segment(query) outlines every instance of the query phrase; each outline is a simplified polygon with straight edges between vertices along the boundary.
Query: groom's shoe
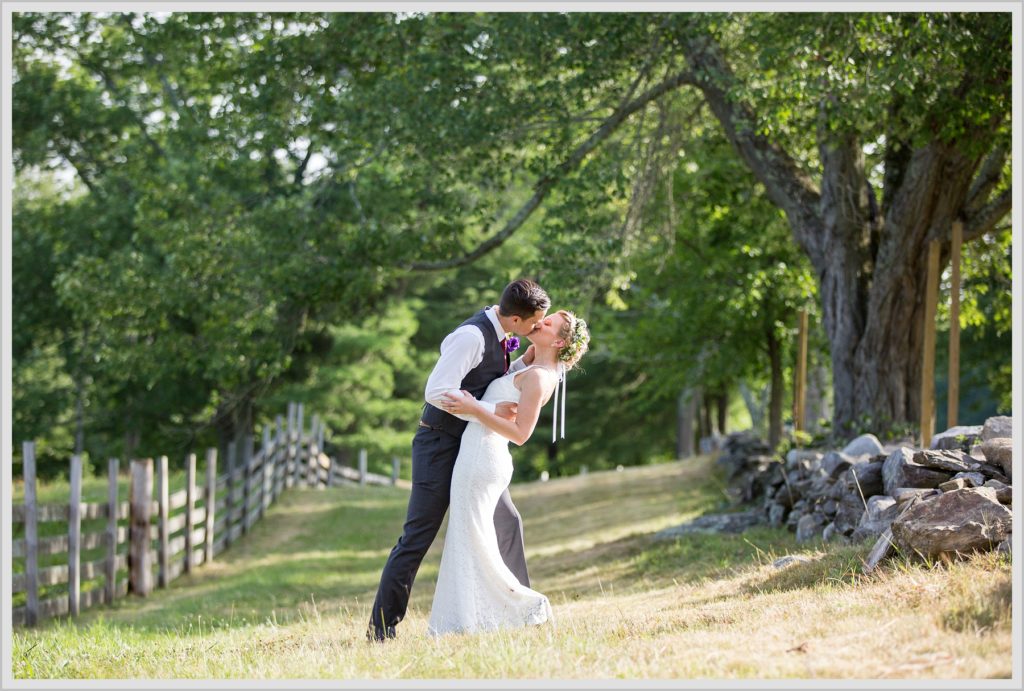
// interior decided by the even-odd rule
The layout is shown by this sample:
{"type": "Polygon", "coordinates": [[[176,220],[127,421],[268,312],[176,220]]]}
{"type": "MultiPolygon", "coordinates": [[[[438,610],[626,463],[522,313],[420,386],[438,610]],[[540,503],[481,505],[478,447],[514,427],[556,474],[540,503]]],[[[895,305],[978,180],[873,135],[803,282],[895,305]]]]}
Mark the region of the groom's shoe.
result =
{"type": "Polygon", "coordinates": [[[396,631],[394,626],[388,626],[384,629],[370,625],[367,630],[367,640],[370,642],[383,642],[388,639],[396,639],[396,631]]]}

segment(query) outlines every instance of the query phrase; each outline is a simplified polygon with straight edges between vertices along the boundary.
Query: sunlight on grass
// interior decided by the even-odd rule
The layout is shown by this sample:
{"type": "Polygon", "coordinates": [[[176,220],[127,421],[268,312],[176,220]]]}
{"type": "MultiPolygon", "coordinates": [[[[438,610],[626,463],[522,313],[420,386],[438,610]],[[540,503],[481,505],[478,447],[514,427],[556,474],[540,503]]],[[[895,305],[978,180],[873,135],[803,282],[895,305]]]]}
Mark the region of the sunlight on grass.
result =
{"type": "Polygon", "coordinates": [[[13,669],[16,678],[366,679],[691,678],[772,678],[1007,677],[1011,675],[1010,561],[990,554],[943,566],[895,562],[866,576],[861,563],[871,545],[797,544],[791,532],[761,527],[736,535],[695,535],[660,542],[652,537],[658,530],[721,508],[721,488],[708,457],[514,486],[511,493],[523,516],[532,584],[551,598],[556,620],[553,626],[431,638],[426,627],[443,541],[436,541],[419,572],[399,638],[384,645],[367,644],[364,630],[382,566],[401,530],[408,494],[403,489],[342,487],[325,491],[289,490],[248,535],[214,562],[145,599],[131,598],[88,611],[74,621],[61,620],[13,633],[13,669]],[[801,554],[808,560],[777,570],[771,562],[786,554],[801,554]]]}

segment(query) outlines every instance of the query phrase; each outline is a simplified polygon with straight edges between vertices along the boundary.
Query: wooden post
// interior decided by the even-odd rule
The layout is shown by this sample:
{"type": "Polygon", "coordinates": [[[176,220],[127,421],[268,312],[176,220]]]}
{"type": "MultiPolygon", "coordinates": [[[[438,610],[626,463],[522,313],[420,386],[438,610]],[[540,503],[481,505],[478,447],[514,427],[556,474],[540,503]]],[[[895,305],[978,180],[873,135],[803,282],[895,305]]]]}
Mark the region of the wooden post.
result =
{"type": "Polygon", "coordinates": [[[113,602],[116,596],[117,553],[118,513],[118,482],[119,460],[111,457],[108,461],[108,518],[105,538],[107,551],[105,566],[105,601],[108,605],[113,602]]]}
{"type": "Polygon", "coordinates": [[[295,471],[297,475],[296,483],[301,482],[303,478],[300,472],[303,468],[304,463],[307,459],[303,443],[304,427],[303,415],[304,413],[304,404],[300,402],[296,404],[296,452],[295,471]]]}
{"type": "Polygon", "coordinates": [[[259,505],[260,507],[259,516],[262,517],[269,506],[271,499],[271,492],[272,488],[269,483],[272,481],[273,476],[272,472],[274,467],[273,460],[276,453],[276,446],[272,441],[270,424],[264,424],[262,432],[262,442],[263,462],[261,466],[260,501],[259,505]]]}
{"type": "Polygon", "coordinates": [[[168,456],[160,456],[158,460],[159,520],[159,538],[160,546],[158,556],[158,587],[163,588],[167,587],[169,580],[169,535],[168,528],[169,500],[168,473],[168,456]]]}
{"type": "Polygon", "coordinates": [[[249,486],[252,473],[252,462],[253,456],[254,438],[252,434],[246,434],[243,438],[243,464],[242,485],[243,489],[242,512],[242,535],[248,533],[248,518],[250,507],[250,491],[249,486]]]}
{"type": "Polygon", "coordinates": [[[295,473],[296,469],[295,456],[295,420],[296,404],[289,402],[288,413],[287,433],[286,446],[287,450],[285,458],[285,464],[284,468],[285,478],[285,488],[289,488],[293,486],[295,482],[295,473]]]}
{"type": "Polygon", "coordinates": [[[400,460],[397,456],[393,456],[392,461],[392,467],[391,482],[392,486],[397,485],[397,481],[399,477],[400,467],[400,460]]]}
{"type": "Polygon", "coordinates": [[[233,502],[234,488],[233,477],[237,451],[236,442],[233,440],[228,443],[227,460],[227,471],[225,491],[225,523],[224,527],[225,531],[225,548],[229,547],[232,543],[233,502]]]}
{"type": "Polygon", "coordinates": [[[802,308],[799,313],[798,357],[794,395],[794,429],[799,431],[805,429],[805,419],[804,421],[807,366],[808,332],[808,312],[807,308],[802,308]]]}
{"type": "Polygon", "coordinates": [[[26,545],[25,562],[26,586],[26,624],[31,626],[38,623],[39,602],[38,597],[38,535],[36,485],[35,448],[34,442],[23,442],[23,467],[25,518],[25,541],[26,545]]]}
{"type": "Polygon", "coordinates": [[[367,452],[365,448],[359,450],[358,462],[359,470],[359,485],[363,487],[366,483],[367,467],[368,463],[367,458],[367,452]]]}
{"type": "Polygon", "coordinates": [[[274,463],[273,472],[271,498],[271,502],[275,501],[281,489],[281,484],[283,481],[279,476],[282,470],[285,466],[286,453],[284,421],[281,415],[277,415],[276,418],[274,463]]]}
{"type": "Polygon", "coordinates": [[[70,494],[68,528],[68,582],[69,616],[77,616],[80,611],[80,558],[81,536],[81,500],[82,478],[82,459],[81,455],[76,454],[71,456],[70,473],[70,494]]]}
{"type": "Polygon", "coordinates": [[[150,562],[150,517],[153,483],[153,460],[131,461],[130,518],[130,547],[129,551],[130,565],[130,590],[141,596],[147,596],[152,588],[152,582],[150,562]]]}
{"type": "Polygon", "coordinates": [[[214,538],[214,527],[216,496],[216,483],[217,477],[216,472],[217,448],[208,448],[206,455],[206,483],[204,501],[206,507],[205,526],[204,563],[211,563],[214,556],[213,550],[214,538]]]}
{"type": "Polygon", "coordinates": [[[948,383],[947,408],[947,429],[958,425],[959,374],[960,346],[960,326],[959,322],[961,275],[960,268],[963,224],[958,219],[952,223],[951,266],[952,270],[950,296],[949,368],[948,383]]]}
{"type": "Polygon", "coordinates": [[[934,240],[929,242],[923,330],[923,356],[921,380],[921,414],[920,425],[921,445],[924,449],[929,447],[934,430],[934,370],[935,348],[935,320],[939,274],[939,242],[934,240]]]}
{"type": "Polygon", "coordinates": [[[321,419],[317,431],[317,446],[320,451],[324,450],[325,425],[321,419]]]}
{"type": "Polygon", "coordinates": [[[196,500],[196,457],[195,453],[188,453],[186,461],[186,501],[185,550],[184,573],[190,573],[193,563],[193,540],[192,535],[194,528],[193,514],[196,500]]]}

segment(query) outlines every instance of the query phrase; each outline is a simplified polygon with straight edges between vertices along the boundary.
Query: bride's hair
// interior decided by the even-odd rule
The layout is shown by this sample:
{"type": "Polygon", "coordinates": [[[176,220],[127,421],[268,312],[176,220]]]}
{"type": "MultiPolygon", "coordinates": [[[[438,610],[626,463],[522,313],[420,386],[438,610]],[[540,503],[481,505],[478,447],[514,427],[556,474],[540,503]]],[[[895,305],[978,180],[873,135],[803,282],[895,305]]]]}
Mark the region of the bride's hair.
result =
{"type": "Polygon", "coordinates": [[[588,350],[590,335],[586,322],[571,312],[563,310],[556,312],[564,317],[565,323],[559,334],[560,338],[565,339],[565,344],[558,352],[558,359],[567,371],[573,369],[588,350]]]}

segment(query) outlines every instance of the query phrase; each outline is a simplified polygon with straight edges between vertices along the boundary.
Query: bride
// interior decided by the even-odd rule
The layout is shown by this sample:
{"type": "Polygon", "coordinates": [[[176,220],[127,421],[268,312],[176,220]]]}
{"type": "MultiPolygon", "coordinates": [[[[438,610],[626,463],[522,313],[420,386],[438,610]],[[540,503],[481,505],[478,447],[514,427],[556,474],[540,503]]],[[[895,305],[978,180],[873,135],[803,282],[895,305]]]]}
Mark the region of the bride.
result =
{"type": "MultiPolygon", "coordinates": [[[[564,309],[546,317],[529,336],[534,350],[533,364],[492,381],[481,400],[492,402],[506,401],[519,402],[515,421],[493,415],[468,393],[447,397],[443,408],[450,413],[476,416],[465,430],[452,476],[449,520],[429,623],[429,634],[436,636],[451,632],[473,632],[543,623],[554,619],[548,597],[520,583],[501,559],[493,519],[496,503],[510,482],[514,468],[507,441],[522,445],[532,436],[542,406],[550,399],[560,381],[563,385],[562,410],[564,437],[564,376],[587,352],[590,335],[585,322],[564,309]]],[[[558,396],[556,392],[555,411],[557,416],[558,396]]]]}

